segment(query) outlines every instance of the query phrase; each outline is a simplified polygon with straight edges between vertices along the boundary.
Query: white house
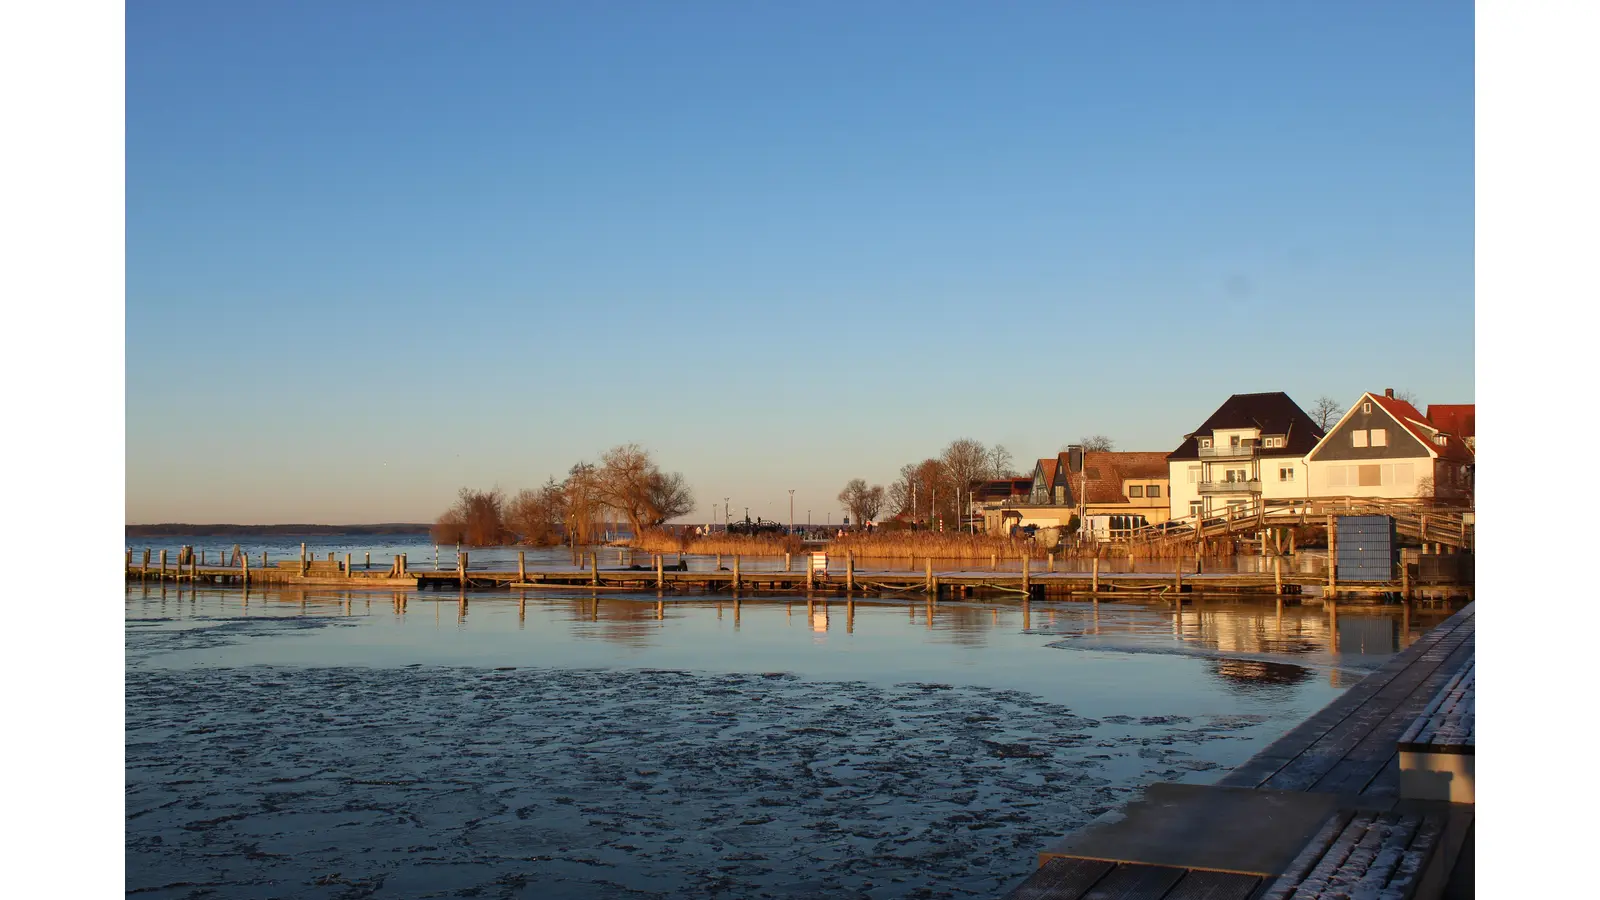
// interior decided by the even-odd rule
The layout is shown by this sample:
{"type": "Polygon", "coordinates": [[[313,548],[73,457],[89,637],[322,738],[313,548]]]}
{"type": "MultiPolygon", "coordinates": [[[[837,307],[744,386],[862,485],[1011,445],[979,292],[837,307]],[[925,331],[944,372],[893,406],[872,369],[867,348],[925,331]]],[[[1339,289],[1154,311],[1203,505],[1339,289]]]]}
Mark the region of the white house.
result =
{"type": "Polygon", "coordinates": [[[1293,508],[1309,497],[1305,457],[1324,436],[1313,420],[1284,392],[1234,394],[1168,455],[1170,516],[1176,518],[1257,504],[1293,508]]]}
{"type": "Polygon", "coordinates": [[[1461,436],[1444,431],[1405,400],[1396,399],[1391,388],[1380,395],[1365,392],[1307,456],[1312,498],[1430,499],[1454,503],[1471,503],[1475,456],[1461,436]]]}

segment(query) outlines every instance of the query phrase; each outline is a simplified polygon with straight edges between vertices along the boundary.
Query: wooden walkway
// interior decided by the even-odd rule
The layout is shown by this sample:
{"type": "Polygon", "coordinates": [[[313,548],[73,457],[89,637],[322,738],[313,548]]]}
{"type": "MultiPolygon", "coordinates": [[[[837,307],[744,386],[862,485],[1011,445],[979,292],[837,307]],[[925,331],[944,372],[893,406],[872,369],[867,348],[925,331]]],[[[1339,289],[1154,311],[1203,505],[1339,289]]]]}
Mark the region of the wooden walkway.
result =
{"type": "Polygon", "coordinates": [[[1145,800],[1103,817],[1040,856],[1041,867],[1006,900],[1111,900],[1207,898],[1214,900],[1364,896],[1405,897],[1437,895],[1472,824],[1472,806],[1400,799],[1399,741],[1445,685],[1471,660],[1474,650],[1474,605],[1468,605],[1337,699],[1212,786],[1153,785],[1145,800]],[[1361,892],[1337,886],[1362,884],[1361,892]],[[1262,847],[1276,839],[1281,848],[1262,847]]]}
{"type": "MultiPolygon", "coordinates": [[[[1181,602],[1185,594],[1206,593],[1327,596],[1325,575],[1289,572],[1287,566],[1266,574],[1195,572],[1192,561],[1176,561],[1171,573],[1118,573],[999,570],[976,568],[958,570],[854,568],[817,573],[803,571],[742,571],[736,566],[713,571],[686,571],[627,568],[525,566],[517,570],[364,568],[317,561],[303,572],[295,566],[251,567],[189,564],[166,566],[127,563],[126,579],[259,586],[319,586],[364,589],[469,590],[546,588],[673,592],[757,592],[917,594],[934,601],[974,596],[981,591],[1034,599],[1086,597],[1105,599],[1129,595],[1158,596],[1181,602]]],[[[1338,595],[1398,594],[1408,590],[1419,599],[1435,599],[1472,595],[1470,585],[1339,584],[1338,595]]]]}

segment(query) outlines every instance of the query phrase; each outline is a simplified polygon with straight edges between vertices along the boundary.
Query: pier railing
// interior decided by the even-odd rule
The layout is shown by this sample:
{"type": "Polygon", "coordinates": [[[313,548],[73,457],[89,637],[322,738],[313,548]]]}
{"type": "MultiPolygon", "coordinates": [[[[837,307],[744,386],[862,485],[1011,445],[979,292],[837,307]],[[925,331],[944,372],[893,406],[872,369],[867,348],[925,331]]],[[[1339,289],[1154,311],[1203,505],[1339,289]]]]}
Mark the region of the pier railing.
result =
{"type": "Polygon", "coordinates": [[[1325,525],[1328,516],[1351,515],[1383,515],[1393,517],[1399,534],[1425,542],[1471,550],[1474,544],[1474,511],[1469,508],[1435,507],[1422,500],[1412,501],[1366,498],[1327,498],[1320,499],[1281,501],[1254,501],[1244,504],[1236,504],[1198,516],[1191,515],[1134,530],[1127,539],[1132,542],[1145,543],[1226,536],[1238,532],[1253,532],[1264,528],[1297,525],[1325,525]]]}

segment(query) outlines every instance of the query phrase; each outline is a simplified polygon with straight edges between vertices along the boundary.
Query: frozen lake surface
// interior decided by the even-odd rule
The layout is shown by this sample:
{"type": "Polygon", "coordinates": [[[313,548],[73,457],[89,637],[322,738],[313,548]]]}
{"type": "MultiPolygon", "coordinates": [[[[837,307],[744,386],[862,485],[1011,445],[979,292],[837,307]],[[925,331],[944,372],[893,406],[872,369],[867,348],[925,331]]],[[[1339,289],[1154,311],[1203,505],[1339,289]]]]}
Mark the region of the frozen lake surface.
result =
{"type": "Polygon", "coordinates": [[[669,599],[658,608],[655,596],[471,593],[463,605],[455,594],[191,590],[132,585],[126,595],[126,869],[128,893],[142,897],[997,897],[1027,874],[1038,849],[1154,781],[1211,781],[1287,730],[1448,613],[1345,607],[1333,618],[1318,607],[1211,602],[1174,610],[1158,603],[961,603],[817,602],[787,597],[669,599]]]}

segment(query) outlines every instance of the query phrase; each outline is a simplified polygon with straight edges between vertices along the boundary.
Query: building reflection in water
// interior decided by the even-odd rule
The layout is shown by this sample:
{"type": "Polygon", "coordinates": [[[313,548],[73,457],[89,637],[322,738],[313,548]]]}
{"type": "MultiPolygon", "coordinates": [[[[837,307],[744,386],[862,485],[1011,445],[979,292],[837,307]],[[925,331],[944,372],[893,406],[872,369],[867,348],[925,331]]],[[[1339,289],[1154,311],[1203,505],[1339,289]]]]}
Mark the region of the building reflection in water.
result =
{"type": "Polygon", "coordinates": [[[1311,680],[1313,674],[1311,670],[1295,664],[1242,659],[1238,660],[1213,660],[1210,665],[1211,673],[1229,689],[1248,693],[1255,693],[1298,684],[1311,680]]]}

